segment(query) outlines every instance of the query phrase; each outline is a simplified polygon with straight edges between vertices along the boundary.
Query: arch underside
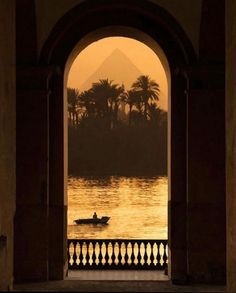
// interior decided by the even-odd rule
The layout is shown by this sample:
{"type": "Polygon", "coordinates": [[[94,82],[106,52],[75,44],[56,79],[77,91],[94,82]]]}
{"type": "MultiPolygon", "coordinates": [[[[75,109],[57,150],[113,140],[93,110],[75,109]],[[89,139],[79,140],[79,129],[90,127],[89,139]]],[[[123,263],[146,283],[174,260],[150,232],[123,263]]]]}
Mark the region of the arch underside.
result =
{"type": "MultiPolygon", "coordinates": [[[[224,270],[224,254],[217,256],[224,246],[224,238],[217,242],[215,234],[209,234],[210,224],[203,225],[199,217],[207,211],[213,218],[224,214],[224,192],[204,176],[207,170],[215,174],[219,186],[222,177],[216,171],[224,153],[223,145],[219,152],[212,147],[209,155],[208,147],[223,131],[223,93],[219,87],[222,83],[222,76],[206,68],[199,70],[199,61],[191,43],[183,30],[174,18],[163,8],[149,1],[143,0],[129,0],[111,1],[107,0],[93,1],[87,0],[72,9],[61,18],[55,26],[43,47],[36,67],[18,74],[18,93],[22,99],[18,106],[18,135],[27,133],[34,145],[40,149],[37,168],[30,174],[33,183],[36,177],[40,181],[37,188],[31,188],[31,193],[35,194],[29,207],[43,217],[40,227],[49,235],[47,239],[39,239],[38,249],[43,251],[44,259],[34,255],[22,259],[17,256],[15,268],[16,275],[21,275],[23,261],[25,265],[25,275],[35,280],[35,272],[29,269],[33,258],[37,264],[38,272],[42,279],[61,279],[65,276],[67,268],[67,201],[66,188],[67,164],[66,160],[67,152],[66,102],[64,98],[65,84],[64,78],[76,54],[95,40],[108,36],[128,36],[143,42],[156,52],[161,59],[168,76],[170,88],[169,139],[169,204],[168,209],[169,273],[172,280],[184,282],[189,278],[200,280],[213,280],[214,276],[206,273],[217,266],[224,270]],[[38,122],[34,126],[34,133],[30,127],[30,123],[22,123],[22,121],[35,121],[38,116],[38,122]],[[194,230],[198,230],[199,240],[196,247],[194,240],[194,230]],[[36,101],[41,106],[39,112],[32,101],[36,101]],[[31,80],[30,88],[25,87],[26,79],[31,80]],[[36,136],[37,132],[41,135],[39,140],[36,136]],[[199,183],[204,185],[205,191],[199,183]],[[218,86],[216,92],[214,85],[218,86]],[[211,110],[214,103],[214,111],[211,110]]],[[[15,220],[20,229],[29,226],[28,207],[23,214],[24,204],[28,205],[28,198],[24,203],[19,195],[24,194],[24,189],[19,177],[18,196],[20,205],[17,209],[15,220]]],[[[16,232],[15,252],[26,245],[16,232]]],[[[17,152],[24,151],[24,143],[20,142],[17,152]]],[[[27,242],[34,240],[35,236],[32,231],[27,242]]],[[[219,222],[216,230],[220,232],[223,222],[219,222]]],[[[30,160],[28,153],[24,161],[30,160]]]]}
{"type": "MultiPolygon", "coordinates": [[[[150,47],[159,57],[167,75],[169,87],[169,93],[172,93],[169,99],[169,143],[168,176],[170,181],[169,188],[169,237],[170,272],[171,278],[183,278],[186,273],[187,267],[186,250],[186,229],[185,224],[176,228],[174,223],[176,222],[175,217],[182,217],[184,223],[186,223],[186,101],[185,92],[187,84],[186,79],[179,72],[184,68],[195,62],[196,58],[194,51],[188,39],[176,21],[165,11],[161,8],[146,1],[135,2],[131,1],[120,1],[117,3],[109,3],[109,1],[103,1],[98,4],[92,3],[88,1],[75,8],[69,12],[58,23],[44,47],[41,54],[41,63],[60,66],[64,72],[64,94],[65,92],[65,85],[69,69],[76,55],[87,46],[93,42],[99,39],[110,36],[119,36],[130,37],[141,41],[150,47]],[[182,264],[180,268],[173,266],[171,268],[171,263],[177,263],[177,257],[175,257],[175,250],[180,255],[182,264]],[[181,209],[177,210],[172,202],[179,201],[184,203],[181,209]],[[171,245],[180,237],[176,234],[182,234],[181,238],[178,242],[177,248],[171,245]],[[179,275],[175,270],[181,271],[179,275]],[[181,95],[181,99],[176,96],[181,95]],[[178,139],[178,144],[174,141],[178,139]],[[173,82],[171,86],[171,79],[173,82]],[[181,177],[181,184],[179,180],[181,177]]],[[[67,134],[65,129],[63,136],[64,138],[64,156],[66,153],[66,147],[65,142],[67,134]]],[[[64,100],[64,117],[58,117],[61,121],[66,115],[66,109],[64,100]]],[[[65,198],[65,194],[61,194],[61,198],[65,198]]],[[[56,152],[56,150],[51,150],[51,153],[56,152]]],[[[62,93],[59,98],[63,99],[62,93]]],[[[52,182],[56,181],[51,179],[52,182]]]]}

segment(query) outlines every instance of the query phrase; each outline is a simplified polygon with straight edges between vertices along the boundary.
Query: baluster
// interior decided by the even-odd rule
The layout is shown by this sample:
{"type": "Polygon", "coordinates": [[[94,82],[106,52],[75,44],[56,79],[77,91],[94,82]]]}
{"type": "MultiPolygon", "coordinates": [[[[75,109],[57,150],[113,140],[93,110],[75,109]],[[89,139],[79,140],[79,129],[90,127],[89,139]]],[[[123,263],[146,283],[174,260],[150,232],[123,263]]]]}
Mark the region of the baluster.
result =
{"type": "Polygon", "coordinates": [[[102,251],[102,246],[103,242],[101,241],[98,242],[99,246],[99,256],[98,257],[99,261],[98,265],[101,266],[102,266],[102,258],[103,260],[102,251]]]}
{"type": "Polygon", "coordinates": [[[154,242],[149,242],[150,244],[150,266],[153,267],[154,267],[154,255],[153,250],[154,242]]]}
{"type": "Polygon", "coordinates": [[[143,257],[144,261],[143,265],[145,266],[147,263],[148,256],[147,253],[147,249],[148,245],[147,247],[148,242],[143,242],[144,248],[144,256],[143,257]]]}
{"type": "Polygon", "coordinates": [[[117,256],[118,260],[118,266],[122,265],[121,264],[122,255],[121,254],[121,244],[123,243],[118,241],[117,244],[118,242],[118,258],[117,256]]]}
{"type": "Polygon", "coordinates": [[[135,255],[134,254],[134,244],[136,243],[131,241],[130,243],[131,245],[131,257],[130,255],[131,262],[131,266],[135,265],[134,264],[135,255]]]}
{"type": "Polygon", "coordinates": [[[161,242],[158,241],[157,244],[157,268],[160,269],[161,267],[161,263],[160,262],[161,258],[160,251],[160,246],[161,242]]]}
{"type": "Polygon", "coordinates": [[[104,257],[105,261],[105,265],[109,264],[108,263],[109,258],[108,249],[109,242],[105,241],[104,244],[105,242],[105,256],[104,257]]]}
{"type": "Polygon", "coordinates": [[[155,264],[157,269],[158,267],[157,268],[158,265],[157,255],[158,253],[158,244],[156,240],[155,245],[155,264]]]}
{"type": "Polygon", "coordinates": [[[166,251],[167,247],[167,242],[163,242],[164,251],[163,256],[163,268],[165,269],[167,266],[167,255],[166,251]]]}
{"type": "Polygon", "coordinates": [[[138,261],[137,259],[138,253],[138,243],[136,240],[133,246],[134,252],[134,265],[137,269],[138,265],[138,261]]]}
{"type": "Polygon", "coordinates": [[[89,260],[90,260],[89,247],[90,242],[88,241],[85,242],[86,246],[86,250],[85,261],[86,261],[85,265],[88,266],[90,265],[89,260]]]}
{"type": "Polygon", "coordinates": [[[75,241],[73,241],[73,255],[72,259],[73,257],[73,262],[72,267],[75,268],[76,268],[77,264],[76,261],[77,261],[77,257],[76,250],[77,242],[75,241]]]}
{"type": "Polygon", "coordinates": [[[110,240],[108,240],[107,243],[107,267],[110,268],[112,264],[112,258],[111,260],[112,252],[112,248],[113,248],[112,244],[110,240]]]}
{"type": "Polygon", "coordinates": [[[115,258],[116,260],[115,251],[115,246],[116,242],[111,242],[112,248],[112,254],[111,259],[112,261],[111,266],[115,266],[115,258]]]}
{"type": "Polygon", "coordinates": [[[71,263],[70,262],[71,258],[70,251],[70,247],[71,241],[68,240],[67,243],[67,252],[68,266],[69,270],[71,267],[71,263]]]}
{"type": "Polygon", "coordinates": [[[83,264],[83,250],[82,252],[83,246],[83,241],[79,241],[78,243],[80,247],[80,252],[79,259],[80,261],[79,266],[81,266],[82,268],[83,264]]]}
{"type": "Polygon", "coordinates": [[[125,247],[124,252],[125,250],[124,255],[124,262],[125,260],[124,266],[128,266],[128,258],[129,260],[128,253],[128,246],[129,242],[125,241],[124,243],[125,247]]]}
{"type": "Polygon", "coordinates": [[[96,251],[95,253],[96,247],[96,241],[90,243],[92,243],[92,266],[94,266],[95,268],[96,264],[96,251]]]}
{"type": "Polygon", "coordinates": [[[141,242],[139,241],[137,242],[138,246],[138,252],[137,259],[138,261],[137,266],[139,267],[141,264],[141,250],[140,252],[141,248],[141,242]]]}

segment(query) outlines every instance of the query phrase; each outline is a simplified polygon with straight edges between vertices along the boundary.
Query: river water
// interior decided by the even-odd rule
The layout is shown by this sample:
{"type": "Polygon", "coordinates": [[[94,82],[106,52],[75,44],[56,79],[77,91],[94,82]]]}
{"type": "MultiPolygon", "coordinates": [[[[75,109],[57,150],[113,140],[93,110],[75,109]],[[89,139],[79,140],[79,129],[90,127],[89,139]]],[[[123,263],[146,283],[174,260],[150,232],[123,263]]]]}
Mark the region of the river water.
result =
{"type": "Polygon", "coordinates": [[[68,177],[68,238],[83,239],[89,238],[92,239],[167,239],[167,214],[168,192],[168,181],[167,177],[130,177],[111,176],[107,177],[68,177]],[[96,210],[98,217],[107,216],[111,217],[107,225],[90,225],[92,224],[76,225],[73,221],[79,218],[91,218],[96,210]]]}

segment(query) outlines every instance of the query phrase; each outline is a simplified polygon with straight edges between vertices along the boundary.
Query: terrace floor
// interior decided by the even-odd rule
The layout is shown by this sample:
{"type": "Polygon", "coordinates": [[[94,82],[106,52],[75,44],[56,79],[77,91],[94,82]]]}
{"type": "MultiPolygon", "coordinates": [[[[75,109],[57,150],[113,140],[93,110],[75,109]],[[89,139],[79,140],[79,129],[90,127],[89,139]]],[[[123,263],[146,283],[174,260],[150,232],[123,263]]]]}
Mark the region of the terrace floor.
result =
{"type": "Polygon", "coordinates": [[[112,270],[108,271],[80,271],[69,271],[68,277],[65,280],[59,281],[42,282],[18,284],[14,286],[14,291],[22,292],[43,291],[53,291],[86,292],[216,292],[214,293],[222,292],[226,292],[225,286],[195,285],[173,285],[168,279],[168,278],[163,271],[118,271],[112,270]]]}

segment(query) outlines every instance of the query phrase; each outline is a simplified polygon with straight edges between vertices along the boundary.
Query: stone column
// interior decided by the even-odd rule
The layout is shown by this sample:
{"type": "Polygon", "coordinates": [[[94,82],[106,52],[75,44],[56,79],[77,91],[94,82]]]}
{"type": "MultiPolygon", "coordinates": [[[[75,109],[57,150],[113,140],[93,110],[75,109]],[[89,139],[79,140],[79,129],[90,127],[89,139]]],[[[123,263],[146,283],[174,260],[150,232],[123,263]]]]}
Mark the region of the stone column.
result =
{"type": "Polygon", "coordinates": [[[169,266],[168,264],[169,275],[173,283],[179,284],[187,282],[187,256],[186,221],[187,223],[186,214],[186,137],[186,91],[187,85],[185,77],[177,70],[172,77],[171,90],[171,107],[170,111],[171,115],[170,120],[170,135],[168,144],[170,148],[169,168],[169,191],[168,214],[168,232],[169,254],[169,266]]]}
{"type": "Polygon", "coordinates": [[[226,147],[227,145],[226,154],[226,170],[227,210],[227,286],[228,292],[236,292],[236,21],[235,17],[236,13],[236,1],[232,0],[226,0],[226,147]]]}
{"type": "Polygon", "coordinates": [[[225,284],[226,268],[226,259],[225,198],[225,109],[224,102],[225,98],[224,87],[224,69],[220,69],[202,68],[189,72],[190,77],[188,97],[188,141],[187,150],[188,174],[187,211],[188,225],[187,230],[188,252],[188,274],[189,280],[193,282],[225,284]]]}
{"type": "Polygon", "coordinates": [[[15,0],[2,0],[0,3],[0,17],[1,21],[0,28],[0,291],[7,291],[12,289],[13,277],[13,221],[15,209],[15,0]]]}
{"type": "Polygon", "coordinates": [[[38,280],[39,281],[63,279],[67,272],[67,225],[66,184],[65,180],[67,172],[65,157],[67,153],[65,146],[67,142],[64,138],[65,129],[64,120],[64,108],[63,76],[55,67],[45,68],[36,67],[17,71],[17,166],[16,173],[17,177],[15,229],[15,282],[38,280]]]}
{"type": "Polygon", "coordinates": [[[14,233],[15,237],[14,242],[14,270],[16,282],[28,280],[48,280],[48,240],[49,226],[48,222],[49,208],[49,184],[48,173],[49,142],[48,138],[49,132],[48,97],[49,99],[48,82],[50,71],[47,69],[34,68],[17,71],[17,116],[16,121],[17,125],[16,130],[17,134],[16,139],[16,160],[17,164],[16,173],[16,212],[14,226],[14,233]]]}
{"type": "Polygon", "coordinates": [[[68,155],[66,134],[67,130],[67,116],[64,118],[64,111],[67,115],[67,107],[64,103],[64,87],[63,74],[57,74],[59,75],[54,75],[50,83],[50,90],[51,92],[49,100],[49,115],[50,119],[49,124],[49,198],[49,276],[50,280],[58,280],[62,279],[66,276],[68,263],[67,262],[67,170],[66,159],[68,155]]]}

